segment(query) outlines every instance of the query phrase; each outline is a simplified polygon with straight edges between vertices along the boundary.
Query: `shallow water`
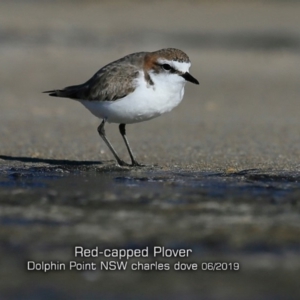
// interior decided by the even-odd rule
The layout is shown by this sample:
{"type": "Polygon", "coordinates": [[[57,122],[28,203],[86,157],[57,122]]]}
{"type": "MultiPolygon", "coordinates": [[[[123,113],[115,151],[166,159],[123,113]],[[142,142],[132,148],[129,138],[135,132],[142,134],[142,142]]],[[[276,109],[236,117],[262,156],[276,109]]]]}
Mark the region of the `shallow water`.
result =
{"type": "Polygon", "coordinates": [[[106,166],[86,164],[82,163],[77,165],[66,163],[62,165],[52,166],[32,166],[16,168],[5,168],[0,171],[0,187],[10,189],[18,188],[40,192],[44,189],[51,189],[59,191],[61,184],[72,189],[68,190],[71,194],[77,190],[88,192],[100,192],[114,193],[121,199],[125,192],[151,194],[152,190],[159,194],[171,190],[181,196],[183,203],[189,203],[190,199],[193,195],[200,195],[203,197],[210,197],[218,200],[226,198],[234,198],[238,199],[243,198],[262,197],[285,202],[292,201],[294,193],[300,188],[300,173],[293,172],[252,169],[239,171],[235,170],[230,170],[227,172],[193,172],[180,169],[176,169],[166,171],[156,167],[134,168],[122,168],[112,165],[106,166]]]}
{"type": "MultiPolygon", "coordinates": [[[[190,299],[194,299],[203,288],[207,287],[206,299],[216,299],[211,290],[214,284],[209,272],[143,271],[96,271],[92,272],[68,271],[43,274],[26,270],[26,261],[63,261],[67,263],[74,258],[74,244],[90,248],[97,246],[103,249],[139,249],[150,248],[149,257],[139,259],[141,263],[162,262],[174,264],[179,260],[173,257],[161,259],[153,258],[153,247],[160,246],[172,249],[192,249],[192,256],[180,261],[197,263],[199,267],[204,262],[239,262],[240,272],[229,271],[214,273],[213,280],[221,280],[228,285],[220,290],[234,289],[229,294],[239,295],[239,290],[248,291],[248,295],[241,299],[250,299],[258,294],[247,283],[251,282],[263,295],[262,299],[281,299],[282,282],[278,288],[268,289],[278,277],[283,276],[289,280],[286,285],[292,295],[294,291],[294,281],[300,270],[299,258],[300,249],[298,216],[299,212],[299,173],[275,172],[255,169],[223,172],[189,172],[181,169],[165,170],[158,167],[134,168],[120,168],[113,165],[74,163],[64,163],[56,165],[25,163],[19,167],[3,167],[0,174],[1,228],[1,253],[9,272],[2,281],[2,289],[7,299],[18,299],[21,293],[27,295],[24,299],[39,299],[47,296],[47,299],[61,299],[66,296],[89,295],[90,299],[98,299],[99,295],[108,299],[126,299],[122,294],[114,292],[117,286],[132,296],[137,295],[141,299],[148,299],[144,292],[145,287],[152,287],[157,299],[182,299],[174,295],[174,287],[168,286],[180,280],[188,291],[190,299]],[[10,289],[16,286],[16,279],[18,283],[18,292],[12,293],[10,289]],[[65,291],[69,283],[74,287],[72,291],[65,291]],[[82,281],[86,282],[86,287],[75,286],[82,281]],[[264,278],[264,287],[259,283],[264,278]]],[[[5,267],[1,273],[3,279],[5,267]]],[[[130,264],[138,259],[131,259],[130,264]]],[[[96,258],[94,262],[102,261],[96,258]]]]}

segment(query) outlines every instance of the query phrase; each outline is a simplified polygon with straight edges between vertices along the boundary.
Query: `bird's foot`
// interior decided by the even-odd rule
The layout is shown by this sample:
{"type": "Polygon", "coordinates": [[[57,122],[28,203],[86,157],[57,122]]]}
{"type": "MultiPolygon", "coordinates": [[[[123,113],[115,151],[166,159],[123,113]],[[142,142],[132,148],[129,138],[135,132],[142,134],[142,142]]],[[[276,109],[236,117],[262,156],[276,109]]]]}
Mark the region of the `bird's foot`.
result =
{"type": "Polygon", "coordinates": [[[121,160],[118,160],[117,162],[117,166],[118,165],[122,167],[128,167],[132,165],[130,164],[129,164],[121,160]]]}
{"type": "Polygon", "coordinates": [[[146,167],[146,165],[138,163],[138,162],[134,160],[133,162],[132,160],[132,164],[129,166],[136,167],[146,167]]]}
{"type": "Polygon", "coordinates": [[[129,164],[127,163],[122,160],[118,160],[117,163],[118,166],[123,167],[149,167],[149,165],[141,164],[134,160],[134,161],[131,162],[133,163],[129,164]]]}

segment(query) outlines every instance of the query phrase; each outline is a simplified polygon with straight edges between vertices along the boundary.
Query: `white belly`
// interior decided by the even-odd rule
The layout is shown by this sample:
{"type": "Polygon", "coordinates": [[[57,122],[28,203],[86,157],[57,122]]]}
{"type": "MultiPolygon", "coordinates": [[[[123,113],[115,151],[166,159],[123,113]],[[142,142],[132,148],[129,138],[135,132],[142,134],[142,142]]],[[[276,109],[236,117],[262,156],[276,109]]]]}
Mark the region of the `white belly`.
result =
{"type": "Polygon", "coordinates": [[[145,121],[159,116],[162,114],[170,111],[180,103],[184,94],[184,89],[185,81],[172,83],[168,82],[154,82],[154,85],[147,86],[144,78],[138,78],[138,86],[134,92],[121,99],[114,101],[80,101],[91,113],[101,119],[105,119],[109,122],[114,123],[122,123],[127,124],[145,121]]]}

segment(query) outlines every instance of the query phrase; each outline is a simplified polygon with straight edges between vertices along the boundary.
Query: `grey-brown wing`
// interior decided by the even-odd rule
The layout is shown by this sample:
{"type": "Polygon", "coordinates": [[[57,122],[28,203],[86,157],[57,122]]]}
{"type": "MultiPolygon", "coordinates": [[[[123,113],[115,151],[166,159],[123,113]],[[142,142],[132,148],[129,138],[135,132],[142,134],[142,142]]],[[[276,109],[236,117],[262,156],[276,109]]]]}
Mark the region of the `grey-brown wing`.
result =
{"type": "Polygon", "coordinates": [[[62,90],[58,90],[48,91],[44,93],[49,93],[50,96],[63,97],[80,100],[97,101],[113,101],[124,97],[134,91],[136,87],[134,78],[135,80],[139,75],[139,71],[138,67],[131,64],[119,64],[113,63],[106,66],[101,69],[89,80],[85,83],[80,85],[69,86],[62,90]]]}

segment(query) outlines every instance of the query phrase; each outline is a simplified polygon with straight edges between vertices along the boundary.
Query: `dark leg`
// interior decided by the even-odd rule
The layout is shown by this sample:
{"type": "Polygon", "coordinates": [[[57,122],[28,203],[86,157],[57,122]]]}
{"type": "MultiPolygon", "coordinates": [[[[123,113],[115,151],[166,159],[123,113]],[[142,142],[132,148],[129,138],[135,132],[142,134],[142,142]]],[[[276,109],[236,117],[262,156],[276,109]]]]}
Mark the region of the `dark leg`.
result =
{"type": "Polygon", "coordinates": [[[126,124],[120,124],[119,126],[119,130],[122,136],[126,146],[132,162],[132,166],[144,166],[140,164],[135,160],[135,159],[131,149],[129,145],[129,143],[126,136],[126,130],[125,128],[126,124]]]}
{"type": "Polygon", "coordinates": [[[98,132],[101,137],[104,141],[113,154],[117,162],[120,166],[127,166],[130,165],[126,163],[120,159],[113,147],[107,138],[106,139],[105,131],[104,127],[106,122],[104,118],[101,124],[100,124],[98,128],[98,132]]]}

